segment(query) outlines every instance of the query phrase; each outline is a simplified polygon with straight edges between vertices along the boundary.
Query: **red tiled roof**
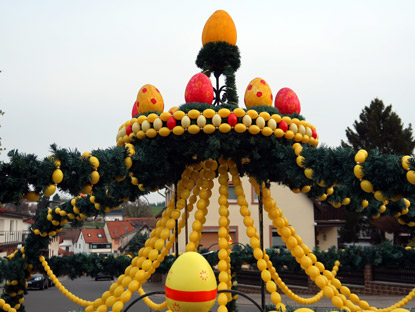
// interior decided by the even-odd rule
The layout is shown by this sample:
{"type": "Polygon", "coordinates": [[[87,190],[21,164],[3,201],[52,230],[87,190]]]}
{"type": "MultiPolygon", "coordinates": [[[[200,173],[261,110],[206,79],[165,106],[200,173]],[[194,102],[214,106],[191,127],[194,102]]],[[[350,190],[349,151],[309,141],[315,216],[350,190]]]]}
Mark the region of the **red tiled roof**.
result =
{"type": "Polygon", "coordinates": [[[108,228],[111,238],[117,238],[126,233],[134,230],[134,228],[130,222],[128,221],[107,221],[106,224],[108,228]]]}
{"type": "Polygon", "coordinates": [[[59,248],[59,255],[73,255],[74,253],[75,252],[71,252],[64,250],[66,249],[59,248]]]}
{"type": "Polygon", "coordinates": [[[155,228],[156,224],[158,220],[156,218],[152,217],[143,217],[139,218],[125,218],[125,220],[130,222],[135,228],[140,228],[144,225],[146,225],[151,229],[155,228]]]}
{"type": "Polygon", "coordinates": [[[105,233],[104,229],[100,228],[102,229],[82,229],[81,231],[84,237],[85,242],[88,243],[108,243],[105,233]]]}
{"type": "Polygon", "coordinates": [[[71,229],[63,229],[62,232],[58,233],[63,237],[63,240],[70,240],[74,243],[76,242],[78,238],[81,231],[82,230],[73,228],[75,229],[69,228],[71,229]]]}

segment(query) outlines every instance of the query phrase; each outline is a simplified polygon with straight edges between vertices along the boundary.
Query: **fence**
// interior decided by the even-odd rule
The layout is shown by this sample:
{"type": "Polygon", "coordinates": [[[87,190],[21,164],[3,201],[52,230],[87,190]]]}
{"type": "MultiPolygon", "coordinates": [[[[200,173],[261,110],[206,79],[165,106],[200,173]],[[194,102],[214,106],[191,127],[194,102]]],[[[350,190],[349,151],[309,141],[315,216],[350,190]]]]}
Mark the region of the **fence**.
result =
{"type": "MultiPolygon", "coordinates": [[[[352,292],[369,295],[407,295],[415,286],[415,268],[408,268],[388,267],[384,268],[374,267],[368,265],[363,269],[357,269],[350,271],[345,271],[339,270],[337,277],[342,283],[350,288],[352,292]]],[[[279,275],[285,284],[289,285],[292,290],[298,293],[314,293],[319,290],[317,286],[307,276],[303,271],[295,272],[279,272],[279,275]]],[[[258,292],[258,287],[261,279],[259,271],[246,271],[242,270],[237,273],[238,283],[242,291],[251,292],[258,292]]]]}
{"type": "Polygon", "coordinates": [[[0,244],[6,244],[4,245],[10,244],[14,244],[23,243],[25,239],[29,233],[29,231],[0,231],[0,244]]]}

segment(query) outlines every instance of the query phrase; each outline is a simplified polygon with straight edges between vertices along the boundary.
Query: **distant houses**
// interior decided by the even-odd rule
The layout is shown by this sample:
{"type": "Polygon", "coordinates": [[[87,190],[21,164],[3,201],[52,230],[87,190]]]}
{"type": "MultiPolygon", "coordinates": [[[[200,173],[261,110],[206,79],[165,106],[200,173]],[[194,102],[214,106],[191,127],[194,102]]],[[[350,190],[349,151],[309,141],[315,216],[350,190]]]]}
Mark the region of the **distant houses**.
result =
{"type": "Polygon", "coordinates": [[[147,234],[147,236],[154,227],[156,222],[155,218],[129,218],[119,221],[117,217],[112,221],[105,221],[103,228],[64,229],[59,235],[60,237],[59,254],[61,255],[77,253],[100,254],[123,254],[129,242],[137,233],[147,234]]]}
{"type": "Polygon", "coordinates": [[[28,218],[31,217],[27,214],[4,208],[0,208],[0,257],[6,256],[14,252],[18,248],[22,247],[24,241],[29,233],[29,226],[34,222],[28,218]]]}

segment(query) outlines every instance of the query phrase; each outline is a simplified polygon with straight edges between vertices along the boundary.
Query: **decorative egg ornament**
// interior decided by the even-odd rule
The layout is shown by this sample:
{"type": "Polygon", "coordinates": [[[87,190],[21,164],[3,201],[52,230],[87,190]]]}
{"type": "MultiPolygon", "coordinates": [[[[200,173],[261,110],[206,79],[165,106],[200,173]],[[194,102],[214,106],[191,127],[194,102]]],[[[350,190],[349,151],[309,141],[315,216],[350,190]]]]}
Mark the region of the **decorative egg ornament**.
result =
{"type": "Polygon", "coordinates": [[[273,100],[273,96],[270,88],[266,81],[261,78],[254,78],[249,84],[246,90],[244,99],[246,108],[250,108],[256,106],[272,106],[273,100]]]}
{"type": "MultiPolygon", "coordinates": [[[[162,97],[158,89],[152,85],[146,83],[140,90],[137,96],[137,99],[134,105],[138,113],[141,114],[150,111],[156,111],[162,113],[164,109],[164,102],[162,97]]],[[[133,112],[134,114],[134,107],[133,112]]]]}
{"type": "Polygon", "coordinates": [[[205,103],[211,105],[214,97],[213,87],[210,79],[206,75],[202,73],[198,73],[191,78],[188,83],[185,90],[185,99],[186,103],[205,103]]]}
{"type": "Polygon", "coordinates": [[[214,273],[210,265],[203,256],[196,252],[187,252],[179,256],[170,269],[167,276],[165,286],[165,293],[167,304],[170,310],[184,312],[208,312],[215,302],[217,293],[217,285],[214,273]]]}
{"type": "Polygon", "coordinates": [[[298,97],[294,91],[288,88],[283,88],[278,91],[278,92],[275,98],[275,107],[279,110],[281,114],[291,114],[296,113],[300,114],[301,108],[300,102],[298,98],[298,97]]]}
{"type": "Polygon", "coordinates": [[[132,116],[133,118],[139,114],[137,109],[136,102],[135,102],[132,109],[132,116]]]}
{"type": "Polygon", "coordinates": [[[236,45],[237,38],[237,34],[235,25],[230,15],[226,11],[222,10],[216,10],[210,17],[207,21],[204,27],[202,35],[202,44],[204,45],[210,42],[214,42],[223,41],[228,43],[232,45],[236,45]]]}

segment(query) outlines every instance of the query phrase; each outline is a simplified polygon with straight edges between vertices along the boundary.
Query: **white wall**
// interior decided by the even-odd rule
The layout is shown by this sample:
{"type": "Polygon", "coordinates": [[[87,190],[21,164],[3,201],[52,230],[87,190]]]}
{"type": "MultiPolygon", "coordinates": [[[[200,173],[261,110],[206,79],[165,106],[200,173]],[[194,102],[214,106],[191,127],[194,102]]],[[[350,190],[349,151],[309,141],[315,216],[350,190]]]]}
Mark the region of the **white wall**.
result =
{"type": "MultiPolygon", "coordinates": [[[[271,187],[272,198],[276,201],[278,207],[282,209],[284,215],[295,229],[297,234],[302,237],[303,241],[310,249],[314,248],[315,244],[314,213],[314,208],[312,203],[305,194],[293,194],[289,188],[273,183],[271,187]]],[[[250,240],[246,233],[246,228],[243,222],[243,218],[239,211],[240,206],[236,203],[230,203],[229,210],[230,226],[238,226],[237,238],[239,243],[245,244],[249,244],[250,240]]],[[[219,206],[218,201],[219,194],[218,190],[219,184],[215,179],[215,185],[212,191],[212,196],[210,199],[210,204],[206,218],[205,228],[209,226],[211,230],[218,225],[219,216],[218,209],[219,206]]],[[[258,205],[252,197],[253,190],[247,176],[241,179],[245,194],[246,200],[248,201],[251,214],[259,234],[258,205]]],[[[264,210],[264,224],[263,228],[264,244],[264,248],[269,248],[271,244],[271,238],[270,227],[273,224],[264,210]]],[[[185,230],[183,229],[179,237],[179,251],[185,251],[185,230]]],[[[194,220],[194,214],[196,210],[196,204],[190,215],[188,222],[188,230],[189,236],[192,231],[192,224],[194,220]]]]}

